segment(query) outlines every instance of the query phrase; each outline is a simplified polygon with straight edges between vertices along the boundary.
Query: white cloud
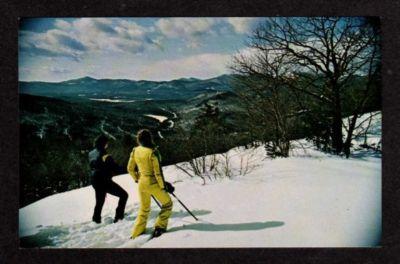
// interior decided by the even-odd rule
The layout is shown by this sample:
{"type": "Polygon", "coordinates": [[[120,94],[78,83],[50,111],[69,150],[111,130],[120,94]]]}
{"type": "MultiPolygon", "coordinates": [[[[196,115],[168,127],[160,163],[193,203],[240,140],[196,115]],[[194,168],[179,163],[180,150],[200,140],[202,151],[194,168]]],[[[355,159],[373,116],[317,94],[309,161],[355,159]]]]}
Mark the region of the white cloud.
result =
{"type": "Polygon", "coordinates": [[[155,20],[154,25],[142,26],[131,19],[109,18],[80,18],[71,20],[65,19],[56,19],[54,23],[55,28],[42,33],[26,32],[20,42],[21,51],[26,51],[33,55],[52,57],[69,57],[77,61],[81,60],[87,53],[94,52],[106,54],[115,52],[120,53],[130,53],[134,54],[143,53],[147,48],[164,50],[163,43],[166,38],[181,38],[186,46],[192,49],[198,49],[206,44],[207,39],[204,35],[210,35],[220,34],[230,24],[236,33],[247,33],[253,24],[258,19],[252,18],[162,18],[155,20]]]}
{"type": "Polygon", "coordinates": [[[226,28],[238,34],[243,34],[250,33],[255,24],[259,21],[259,18],[237,17],[230,17],[228,18],[161,18],[154,24],[162,34],[168,38],[181,38],[186,42],[186,46],[190,48],[199,48],[205,41],[204,35],[208,34],[211,35],[226,33],[226,28]]]}
{"type": "Polygon", "coordinates": [[[71,28],[71,23],[70,23],[66,21],[61,19],[57,19],[55,22],[55,27],[59,28],[57,29],[67,30],[71,28]]]}
{"type": "Polygon", "coordinates": [[[215,18],[160,18],[155,24],[158,30],[164,35],[169,38],[180,38],[184,39],[188,47],[193,48],[197,48],[201,46],[201,37],[206,34],[210,34],[214,33],[214,27],[222,20],[215,18]]]}
{"type": "Polygon", "coordinates": [[[51,57],[68,57],[72,58],[76,60],[85,52],[86,48],[80,41],[71,35],[59,29],[51,29],[46,32],[42,33],[37,33],[27,32],[20,35],[20,41],[19,41],[21,50],[26,52],[31,55],[35,55],[51,57]]]}
{"type": "Polygon", "coordinates": [[[226,54],[240,44],[235,44],[227,41],[235,41],[243,37],[236,32],[245,32],[251,23],[252,18],[164,18],[139,21],[135,19],[123,18],[84,18],[72,19],[64,18],[54,20],[54,28],[44,32],[20,31],[20,42],[21,60],[20,65],[32,67],[32,72],[20,71],[27,76],[22,79],[49,80],[61,80],[90,74],[99,78],[127,78],[136,79],[167,80],[184,77],[210,78],[228,72],[227,66],[231,61],[231,54],[226,54]],[[42,69],[43,65],[54,66],[54,68],[42,69]],[[155,48],[165,52],[154,52],[155,48]],[[194,50],[201,55],[193,55],[194,50]],[[171,59],[178,57],[185,56],[185,58],[171,59]],[[169,48],[164,50],[164,46],[169,48]]]}
{"type": "Polygon", "coordinates": [[[155,30],[154,28],[141,26],[133,21],[113,18],[84,18],[74,21],[74,26],[75,30],[71,34],[76,34],[90,49],[95,51],[118,52],[128,52],[133,54],[142,52],[149,44],[157,47],[158,42],[148,35],[155,30]]]}
{"type": "MultiPolygon", "coordinates": [[[[119,35],[123,36],[125,38],[134,38],[143,37],[147,32],[146,28],[141,26],[136,23],[132,21],[128,21],[124,20],[116,27],[116,31],[117,31],[119,35]]],[[[149,30],[152,30],[150,27],[149,30]]]]}
{"type": "Polygon", "coordinates": [[[72,72],[71,70],[63,67],[51,66],[44,66],[43,68],[44,70],[57,75],[62,74],[60,75],[67,74],[68,74],[72,72]]]}
{"type": "Polygon", "coordinates": [[[231,18],[227,18],[227,22],[232,26],[235,31],[236,32],[240,34],[251,33],[252,28],[257,21],[257,18],[239,17],[229,17],[231,18]]]}
{"type": "Polygon", "coordinates": [[[137,73],[135,73],[136,78],[142,79],[159,80],[170,80],[185,77],[194,77],[203,79],[210,78],[229,72],[227,66],[231,59],[232,59],[231,54],[209,53],[201,54],[173,60],[161,60],[139,69],[137,73]]]}
{"type": "Polygon", "coordinates": [[[149,33],[154,31],[154,27],[143,27],[134,22],[121,19],[109,18],[80,18],[70,22],[60,19],[55,20],[55,28],[42,33],[30,32],[24,32],[21,36],[20,46],[22,50],[34,55],[53,57],[69,57],[75,60],[80,60],[86,54],[92,52],[104,53],[117,52],[126,52],[134,54],[143,52],[148,47],[152,47],[161,48],[160,38],[150,37],[149,33]]]}
{"type": "Polygon", "coordinates": [[[161,32],[168,37],[181,37],[194,36],[205,33],[211,30],[212,26],[216,24],[217,20],[210,18],[164,18],[157,20],[156,25],[161,32]]]}

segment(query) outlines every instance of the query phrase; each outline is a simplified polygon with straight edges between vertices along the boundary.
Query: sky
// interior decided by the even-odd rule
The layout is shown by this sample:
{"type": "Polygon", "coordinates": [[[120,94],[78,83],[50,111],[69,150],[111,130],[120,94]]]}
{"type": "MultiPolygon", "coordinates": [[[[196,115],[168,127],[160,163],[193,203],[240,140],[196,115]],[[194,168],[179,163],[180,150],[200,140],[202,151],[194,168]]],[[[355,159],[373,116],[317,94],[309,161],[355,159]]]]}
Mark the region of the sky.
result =
{"type": "Polygon", "coordinates": [[[256,25],[261,22],[263,18],[130,18],[30,18],[21,20],[19,35],[19,81],[43,81],[56,82],[88,76],[99,79],[107,78],[114,79],[148,80],[159,81],[193,77],[201,79],[211,78],[223,74],[229,73],[229,64],[232,60],[233,55],[246,49],[245,43],[248,36],[256,25]]]}

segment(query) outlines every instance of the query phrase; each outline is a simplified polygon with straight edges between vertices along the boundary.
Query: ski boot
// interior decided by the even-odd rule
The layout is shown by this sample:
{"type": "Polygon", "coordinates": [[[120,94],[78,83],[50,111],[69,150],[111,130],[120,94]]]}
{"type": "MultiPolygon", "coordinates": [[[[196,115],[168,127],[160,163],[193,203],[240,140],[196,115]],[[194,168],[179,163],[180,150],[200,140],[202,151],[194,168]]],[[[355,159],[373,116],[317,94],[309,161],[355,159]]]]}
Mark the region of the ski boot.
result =
{"type": "Polygon", "coordinates": [[[114,223],[118,222],[119,220],[123,220],[124,216],[124,211],[119,209],[117,209],[115,214],[114,223]]]}
{"type": "Polygon", "coordinates": [[[102,223],[101,222],[101,217],[95,216],[93,216],[92,219],[92,221],[98,224],[102,223]]]}
{"type": "Polygon", "coordinates": [[[162,228],[156,227],[153,232],[152,234],[152,238],[158,237],[162,235],[162,234],[166,232],[166,229],[162,228]]]}

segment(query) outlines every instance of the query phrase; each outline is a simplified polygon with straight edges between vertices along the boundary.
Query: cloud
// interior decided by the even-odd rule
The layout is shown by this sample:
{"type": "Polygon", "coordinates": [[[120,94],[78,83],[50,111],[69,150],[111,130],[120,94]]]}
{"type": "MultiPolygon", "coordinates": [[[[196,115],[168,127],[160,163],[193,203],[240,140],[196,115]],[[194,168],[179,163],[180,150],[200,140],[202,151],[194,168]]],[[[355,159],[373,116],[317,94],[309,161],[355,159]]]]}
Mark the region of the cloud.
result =
{"type": "Polygon", "coordinates": [[[130,39],[135,38],[141,38],[145,36],[147,32],[151,32],[153,30],[152,29],[143,27],[132,21],[122,20],[116,28],[116,30],[120,36],[130,39]]]}
{"type": "Polygon", "coordinates": [[[233,41],[242,41],[243,35],[257,19],[245,18],[153,18],[149,19],[115,18],[62,18],[48,20],[50,27],[39,32],[21,30],[19,42],[21,60],[19,65],[32,67],[32,72],[24,79],[41,79],[60,80],[65,78],[86,75],[90,71],[95,73],[98,78],[125,78],[161,80],[186,77],[208,78],[228,72],[227,65],[231,58],[229,54],[235,48],[240,48],[241,44],[233,41]],[[54,68],[42,69],[43,65],[54,66],[54,68]],[[93,69],[89,69],[89,64],[95,65],[93,69]],[[166,51],[165,47],[173,47],[166,51]],[[154,52],[158,50],[166,52],[154,52]]]}
{"type": "Polygon", "coordinates": [[[243,56],[245,58],[249,58],[249,59],[254,57],[255,56],[260,53],[260,50],[256,48],[250,47],[246,47],[241,49],[233,55],[238,56],[243,56]]]}
{"type": "Polygon", "coordinates": [[[61,30],[57,29],[47,30],[45,33],[25,32],[21,32],[19,41],[20,45],[20,51],[28,53],[31,56],[63,57],[68,57],[74,60],[79,60],[81,55],[87,50],[87,47],[77,39],[68,34],[61,30]]]}
{"type": "Polygon", "coordinates": [[[68,22],[64,20],[58,19],[56,19],[54,23],[55,27],[60,29],[67,30],[71,28],[71,23],[68,22]]]}
{"type": "Polygon", "coordinates": [[[135,73],[135,76],[140,76],[140,79],[163,80],[170,80],[189,76],[203,79],[210,78],[229,72],[227,66],[231,59],[232,59],[231,54],[211,53],[206,53],[173,60],[161,60],[146,66],[140,69],[135,73]]]}
{"type": "Polygon", "coordinates": [[[180,38],[184,39],[188,47],[192,48],[196,48],[200,47],[201,37],[207,34],[212,34],[216,28],[214,27],[222,20],[215,18],[160,18],[155,24],[156,28],[165,36],[168,38],[180,38]]]}
{"type": "Polygon", "coordinates": [[[256,23],[260,21],[260,18],[237,17],[230,17],[228,18],[160,18],[155,24],[157,30],[167,38],[176,38],[183,39],[185,42],[187,47],[195,49],[200,47],[204,44],[206,39],[204,36],[208,35],[225,34],[232,31],[237,34],[249,34],[256,23]]]}
{"type": "Polygon", "coordinates": [[[179,37],[194,36],[203,34],[211,30],[212,26],[216,24],[217,20],[210,18],[163,18],[156,21],[156,25],[161,32],[165,35],[169,37],[179,37]]]}
{"type": "Polygon", "coordinates": [[[22,33],[20,40],[20,47],[22,52],[25,52],[32,56],[66,57],[76,61],[80,60],[86,55],[90,53],[104,54],[115,53],[124,53],[139,54],[144,52],[148,49],[157,49],[164,51],[164,42],[168,39],[180,39],[184,41],[184,45],[191,49],[198,49],[206,45],[207,35],[223,34],[222,32],[228,28],[236,33],[242,34],[248,32],[257,20],[256,18],[239,18],[161,18],[153,21],[150,25],[142,26],[132,19],[126,18],[89,18],[67,19],[55,19],[53,23],[54,27],[44,32],[35,32],[31,31],[22,33]]]}
{"type": "MultiPolygon", "coordinates": [[[[122,46],[127,46],[125,40],[130,38],[123,34],[126,33],[118,25],[113,23],[113,18],[80,18],[82,19],[77,19],[72,22],[72,29],[68,33],[75,36],[87,47],[89,51],[96,52],[108,52],[113,51],[120,52],[122,46]]],[[[125,52],[133,51],[130,49],[125,52]]]]}
{"type": "Polygon", "coordinates": [[[72,72],[71,70],[64,68],[57,67],[51,66],[50,68],[49,66],[49,70],[51,73],[58,74],[67,74],[72,72]]]}
{"type": "Polygon", "coordinates": [[[104,19],[102,20],[98,19],[94,19],[96,20],[92,20],[93,22],[94,27],[100,31],[108,34],[116,34],[117,32],[113,27],[109,20],[104,19]]]}
{"type": "Polygon", "coordinates": [[[113,27],[113,19],[111,18],[80,18],[80,19],[73,20],[72,25],[77,32],[93,35],[101,33],[108,34],[114,34],[117,32],[116,31],[113,27]]]}
{"type": "Polygon", "coordinates": [[[69,21],[62,19],[56,19],[54,22],[54,28],[42,33],[36,32],[20,32],[20,50],[27,53],[32,56],[63,57],[68,57],[79,62],[87,53],[96,52],[101,54],[110,52],[121,53],[127,52],[134,54],[141,53],[150,46],[160,49],[163,48],[160,42],[161,38],[154,37],[149,35],[154,31],[154,27],[143,27],[130,20],[111,18],[82,18],[69,21]]]}
{"type": "Polygon", "coordinates": [[[100,52],[128,52],[134,54],[143,52],[149,44],[159,48],[159,43],[151,37],[149,35],[155,30],[150,27],[143,27],[131,20],[127,20],[114,18],[82,18],[74,21],[73,24],[74,30],[70,33],[77,36],[90,50],[100,52]]]}
{"type": "Polygon", "coordinates": [[[56,37],[57,38],[57,42],[62,45],[68,47],[73,50],[85,51],[86,50],[86,46],[81,43],[81,42],[66,35],[61,34],[56,37]]]}
{"type": "Polygon", "coordinates": [[[19,75],[28,75],[32,73],[32,70],[30,68],[24,67],[19,67],[19,75]]]}
{"type": "Polygon", "coordinates": [[[256,18],[240,17],[229,17],[228,19],[227,17],[227,22],[232,26],[236,33],[243,34],[247,33],[247,34],[251,33],[252,28],[258,21],[258,19],[256,18]]]}

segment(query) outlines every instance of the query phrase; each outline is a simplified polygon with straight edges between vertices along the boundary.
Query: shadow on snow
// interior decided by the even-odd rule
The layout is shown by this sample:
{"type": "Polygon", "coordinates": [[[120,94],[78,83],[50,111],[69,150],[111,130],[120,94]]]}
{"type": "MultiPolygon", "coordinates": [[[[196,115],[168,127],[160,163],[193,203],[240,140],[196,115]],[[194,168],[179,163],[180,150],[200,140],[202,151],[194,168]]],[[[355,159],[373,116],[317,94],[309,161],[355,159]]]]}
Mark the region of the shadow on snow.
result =
{"type": "Polygon", "coordinates": [[[168,230],[168,232],[171,232],[183,230],[187,230],[210,231],[241,231],[258,230],[282,226],[284,225],[284,222],[278,221],[269,221],[267,222],[254,222],[234,224],[220,224],[204,223],[200,223],[185,225],[178,227],[174,227],[168,230]]]}

